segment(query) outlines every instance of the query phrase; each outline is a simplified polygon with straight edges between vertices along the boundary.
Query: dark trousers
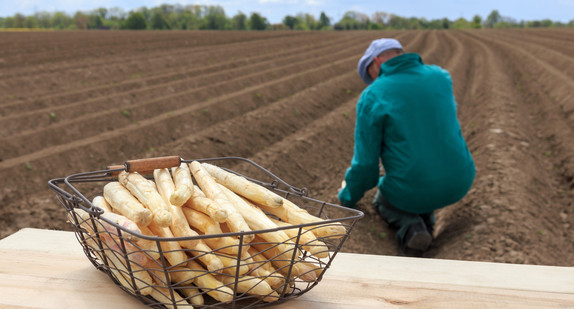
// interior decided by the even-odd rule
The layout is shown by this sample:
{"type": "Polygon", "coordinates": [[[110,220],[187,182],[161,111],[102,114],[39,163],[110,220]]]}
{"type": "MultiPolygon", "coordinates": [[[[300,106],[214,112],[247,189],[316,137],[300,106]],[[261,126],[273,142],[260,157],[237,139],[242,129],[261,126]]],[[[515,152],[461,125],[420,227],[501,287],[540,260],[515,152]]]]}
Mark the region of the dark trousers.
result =
{"type": "Polygon", "coordinates": [[[395,237],[398,243],[402,244],[409,227],[412,225],[420,222],[424,224],[432,235],[433,229],[436,219],[433,212],[424,214],[420,214],[410,213],[394,207],[378,190],[373,200],[373,204],[383,219],[388,223],[390,227],[397,230],[395,237]]]}

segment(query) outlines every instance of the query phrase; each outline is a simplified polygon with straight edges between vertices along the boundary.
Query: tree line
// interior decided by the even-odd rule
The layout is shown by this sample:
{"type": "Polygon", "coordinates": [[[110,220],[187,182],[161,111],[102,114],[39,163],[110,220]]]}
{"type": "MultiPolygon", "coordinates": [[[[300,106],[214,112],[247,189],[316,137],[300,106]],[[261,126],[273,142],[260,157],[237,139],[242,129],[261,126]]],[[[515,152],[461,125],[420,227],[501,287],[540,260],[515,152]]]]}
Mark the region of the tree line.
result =
{"type": "Polygon", "coordinates": [[[5,17],[0,17],[0,28],[59,29],[57,30],[71,29],[82,30],[86,29],[143,30],[361,30],[410,29],[441,29],[500,28],[549,27],[559,27],[574,26],[574,19],[567,23],[558,22],[547,19],[530,21],[518,21],[512,18],[503,16],[495,9],[484,20],[480,15],[476,15],[470,20],[461,17],[455,20],[450,20],[446,18],[428,20],[424,18],[412,17],[408,18],[385,12],[375,12],[370,16],[361,12],[351,11],[346,12],[340,20],[335,22],[322,11],[318,17],[304,13],[285,16],[280,24],[272,24],[263,16],[255,11],[248,15],[240,11],[231,17],[227,16],[223,7],[212,5],[175,5],[163,4],[157,7],[150,8],[144,7],[127,12],[118,7],[108,9],[103,7],[87,12],[77,11],[73,16],[61,11],[51,13],[44,11],[27,16],[18,13],[13,16],[5,17]]]}

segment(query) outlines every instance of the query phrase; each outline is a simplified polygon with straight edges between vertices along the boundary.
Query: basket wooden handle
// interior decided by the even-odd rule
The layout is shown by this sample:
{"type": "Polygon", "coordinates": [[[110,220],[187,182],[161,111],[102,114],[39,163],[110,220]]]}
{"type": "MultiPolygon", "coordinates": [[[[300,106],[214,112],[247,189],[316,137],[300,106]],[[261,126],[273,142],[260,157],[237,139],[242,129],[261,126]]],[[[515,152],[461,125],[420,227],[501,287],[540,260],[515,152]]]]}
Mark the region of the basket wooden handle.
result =
{"type": "MultiPolygon", "coordinates": [[[[179,166],[181,162],[181,158],[178,156],[166,156],[162,157],[157,157],[151,158],[130,160],[126,161],[124,165],[118,165],[108,166],[107,169],[110,170],[124,168],[125,171],[130,172],[137,172],[141,174],[146,174],[153,173],[154,169],[166,168],[175,167],[179,166]]],[[[115,171],[110,174],[113,176],[117,176],[120,172],[115,171]]]]}

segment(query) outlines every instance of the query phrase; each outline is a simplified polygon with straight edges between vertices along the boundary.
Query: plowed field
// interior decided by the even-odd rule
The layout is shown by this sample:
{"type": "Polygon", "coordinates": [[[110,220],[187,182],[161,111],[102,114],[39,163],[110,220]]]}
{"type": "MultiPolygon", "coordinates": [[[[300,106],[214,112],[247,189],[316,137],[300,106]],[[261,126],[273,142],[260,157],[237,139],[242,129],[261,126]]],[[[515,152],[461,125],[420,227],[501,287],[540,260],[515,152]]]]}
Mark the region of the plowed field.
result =
{"type": "MultiPolygon", "coordinates": [[[[100,169],[132,159],[176,154],[185,159],[239,155],[253,160],[291,184],[308,189],[311,197],[337,203],[336,192],[352,156],[356,100],[364,86],[356,72],[356,63],[371,40],[382,37],[398,38],[408,52],[418,52],[425,62],[445,67],[452,75],[462,129],[477,164],[477,176],[472,189],[462,201],[438,211],[434,244],[424,257],[468,260],[574,266],[574,235],[574,31],[570,29],[353,32],[63,32],[0,33],[0,239],[24,227],[70,230],[63,213],[47,183],[48,179],[100,169]]],[[[374,191],[368,192],[358,206],[366,215],[356,226],[342,251],[373,254],[398,255],[393,233],[370,207],[374,191]]]]}

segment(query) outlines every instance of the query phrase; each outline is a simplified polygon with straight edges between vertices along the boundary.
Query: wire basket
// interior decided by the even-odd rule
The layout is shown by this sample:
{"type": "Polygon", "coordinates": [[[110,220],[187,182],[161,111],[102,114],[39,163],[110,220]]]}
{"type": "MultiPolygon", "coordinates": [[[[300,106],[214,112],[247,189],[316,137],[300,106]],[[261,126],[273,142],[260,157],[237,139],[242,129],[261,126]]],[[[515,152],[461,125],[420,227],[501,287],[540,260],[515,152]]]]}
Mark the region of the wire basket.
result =
{"type": "Polygon", "coordinates": [[[111,166],[104,170],[75,174],[67,177],[49,180],[49,187],[57,193],[57,198],[66,211],[67,220],[71,223],[85,254],[97,269],[107,274],[118,286],[151,308],[255,308],[283,302],[306,293],[320,282],[357,221],[364,216],[362,212],[308,197],[306,189],[291,186],[261,166],[245,158],[231,157],[184,160],[176,156],[127,161],[123,166],[111,166]],[[201,234],[191,237],[160,237],[145,232],[136,233],[103,215],[104,211],[91,202],[92,198],[102,194],[103,184],[117,180],[117,174],[122,171],[139,173],[151,180],[153,169],[174,167],[194,161],[213,163],[227,171],[243,177],[270,190],[322,220],[303,224],[284,224],[276,215],[265,213],[277,223],[277,228],[244,232],[223,232],[219,234],[201,234]],[[287,241],[268,241],[268,233],[284,233],[289,236],[287,241]],[[257,178],[245,176],[225,166],[239,166],[257,178]],[[222,247],[205,245],[219,242],[223,239],[233,240],[232,244],[222,247]],[[213,259],[221,261],[220,268],[210,268],[209,261],[213,259]],[[170,247],[175,242],[181,245],[191,241],[197,245],[170,247]],[[319,233],[324,229],[330,229],[339,233],[319,233]],[[179,257],[180,262],[174,265],[175,256],[179,257]]]}

